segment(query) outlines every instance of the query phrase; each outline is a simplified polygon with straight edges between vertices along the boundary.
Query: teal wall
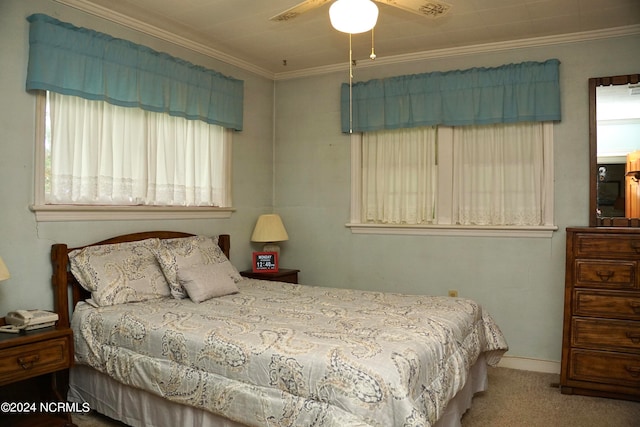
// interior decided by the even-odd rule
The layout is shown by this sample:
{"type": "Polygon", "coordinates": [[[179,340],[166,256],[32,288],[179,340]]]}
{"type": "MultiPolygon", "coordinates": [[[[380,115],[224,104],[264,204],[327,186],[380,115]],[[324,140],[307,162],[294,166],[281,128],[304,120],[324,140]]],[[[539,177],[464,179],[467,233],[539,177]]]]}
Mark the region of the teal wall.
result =
{"type": "MultiPolygon", "coordinates": [[[[595,41],[463,55],[372,67],[354,67],[354,80],[361,81],[389,76],[478,67],[489,67],[512,63],[559,58],[561,74],[562,121],[554,125],[555,199],[555,223],[560,229],[551,238],[355,235],[345,226],[350,217],[350,137],[340,133],[339,114],[339,86],[348,79],[347,71],[323,75],[276,82],[276,102],[275,205],[287,228],[290,238],[282,252],[282,264],[300,268],[301,283],[409,293],[446,295],[449,289],[457,289],[460,295],[478,300],[491,312],[506,335],[510,346],[510,356],[559,362],[561,355],[565,246],[565,227],[588,224],[588,78],[640,72],[640,56],[628,54],[637,50],[640,36],[595,41]]],[[[365,59],[368,52],[359,52],[365,59]]]]}
{"type": "Polygon", "coordinates": [[[425,294],[446,294],[448,289],[457,289],[461,295],[477,299],[493,314],[507,336],[513,356],[554,361],[560,360],[563,297],[565,226],[588,224],[588,148],[587,79],[591,77],[640,72],[640,57],[628,53],[635,52],[640,41],[638,36],[450,57],[355,69],[356,81],[379,77],[559,58],[561,62],[562,122],[554,125],[555,151],[555,221],[560,229],[549,239],[536,238],[356,235],[344,226],[349,220],[350,188],[350,139],[339,131],[339,85],[346,81],[347,71],[294,79],[273,81],[48,0],[1,0],[0,5],[0,207],[0,253],[12,272],[12,279],[0,283],[0,315],[15,308],[51,308],[49,245],[59,242],[80,245],[127,232],[164,229],[206,234],[228,233],[232,234],[232,260],[240,270],[250,266],[250,235],[258,214],[276,209],[282,216],[291,240],[282,244],[282,266],[301,269],[301,283],[425,294]],[[219,71],[245,81],[245,130],[233,136],[233,196],[236,210],[229,220],[208,220],[65,222],[37,223],[28,205],[33,204],[35,97],[24,90],[28,49],[28,27],[25,18],[35,11],[137,42],[219,71]]]}
{"type": "Polygon", "coordinates": [[[273,81],[166,42],[48,0],[0,0],[0,254],[11,272],[12,278],[0,284],[0,316],[16,308],[53,308],[53,299],[50,282],[51,270],[49,253],[52,243],[67,243],[71,245],[82,245],[124,233],[152,230],[175,230],[203,234],[231,233],[232,237],[231,258],[240,269],[249,268],[251,260],[250,236],[258,214],[272,211],[273,167],[273,81]],[[35,95],[24,90],[28,57],[28,24],[25,18],[35,12],[47,14],[63,21],[90,28],[139,43],[243,80],[245,84],[244,130],[233,135],[233,198],[236,211],[230,219],[74,222],[36,222],[34,214],[28,209],[34,199],[35,95]]]}

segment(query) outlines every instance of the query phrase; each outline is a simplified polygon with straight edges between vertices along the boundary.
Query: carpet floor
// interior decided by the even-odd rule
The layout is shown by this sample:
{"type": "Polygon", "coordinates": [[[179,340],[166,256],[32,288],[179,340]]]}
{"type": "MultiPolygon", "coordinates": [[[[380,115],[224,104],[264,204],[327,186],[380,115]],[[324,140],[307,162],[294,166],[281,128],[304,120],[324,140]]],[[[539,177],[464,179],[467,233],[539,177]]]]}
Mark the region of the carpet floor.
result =
{"type": "Polygon", "coordinates": [[[489,368],[489,390],[475,395],[471,407],[462,418],[462,427],[635,427],[640,426],[640,402],[635,402],[584,396],[561,394],[558,387],[559,375],[502,368],[489,368]]]}
{"type": "MultiPolygon", "coordinates": [[[[462,427],[640,427],[640,402],[636,402],[572,395],[562,395],[558,388],[559,375],[500,368],[489,368],[489,387],[487,391],[479,393],[474,397],[472,408],[462,417],[462,427]]],[[[123,427],[123,424],[98,414],[74,415],[74,422],[80,427],[123,427]]]]}

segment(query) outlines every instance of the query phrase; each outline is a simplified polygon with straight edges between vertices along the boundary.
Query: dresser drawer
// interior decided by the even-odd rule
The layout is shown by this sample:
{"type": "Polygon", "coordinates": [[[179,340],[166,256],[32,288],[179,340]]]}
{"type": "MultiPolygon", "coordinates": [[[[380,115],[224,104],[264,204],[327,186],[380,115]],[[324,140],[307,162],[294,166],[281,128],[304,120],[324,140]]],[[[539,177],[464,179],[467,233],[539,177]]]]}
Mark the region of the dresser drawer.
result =
{"type": "Polygon", "coordinates": [[[69,337],[63,337],[19,346],[15,348],[9,348],[3,351],[0,360],[0,385],[37,376],[67,368],[70,366],[70,350],[69,337]]]}
{"type": "Polygon", "coordinates": [[[574,318],[572,322],[572,346],[586,348],[620,351],[640,354],[640,322],[578,318],[574,318]]]}
{"type": "Polygon", "coordinates": [[[640,236],[632,235],[594,234],[585,234],[577,233],[575,236],[575,257],[587,257],[608,258],[622,256],[640,256],[640,236]]]}
{"type": "Polygon", "coordinates": [[[640,320],[640,294],[620,293],[611,293],[583,290],[574,290],[574,304],[573,315],[592,317],[604,317],[616,319],[640,320]]]}
{"type": "Polygon", "coordinates": [[[592,287],[606,289],[610,289],[633,290],[639,288],[636,279],[637,261],[610,261],[588,260],[575,260],[575,268],[576,286],[581,287],[592,287]]]}
{"type": "Polygon", "coordinates": [[[637,394],[640,384],[640,355],[631,355],[619,353],[604,352],[576,349],[572,349],[570,356],[570,368],[569,375],[572,380],[586,381],[607,384],[613,384],[633,388],[637,394]]]}

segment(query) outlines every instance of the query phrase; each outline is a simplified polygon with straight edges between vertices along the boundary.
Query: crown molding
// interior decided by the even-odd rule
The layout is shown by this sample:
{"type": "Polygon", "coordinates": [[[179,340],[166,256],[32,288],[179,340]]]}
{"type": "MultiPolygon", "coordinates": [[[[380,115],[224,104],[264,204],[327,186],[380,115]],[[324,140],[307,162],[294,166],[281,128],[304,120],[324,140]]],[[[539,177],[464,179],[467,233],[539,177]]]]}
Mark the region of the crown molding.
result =
{"type": "Polygon", "coordinates": [[[171,43],[204,55],[273,80],[275,73],[220,51],[165,30],[102,7],[86,0],[55,0],[56,2],[82,11],[140,32],[171,43]]]}
{"type": "MultiPolygon", "coordinates": [[[[357,63],[356,68],[366,68],[385,65],[442,58],[516,49],[576,43],[594,40],[635,35],[640,34],[640,25],[631,25],[600,30],[572,33],[560,35],[531,38],[451,48],[424,51],[407,54],[378,58],[374,61],[363,61],[357,63]]],[[[344,63],[295,71],[279,73],[275,74],[274,80],[285,80],[349,70],[348,64],[344,63]]]]}
{"type": "MultiPolygon", "coordinates": [[[[119,13],[110,10],[86,0],[54,0],[59,3],[119,24],[123,26],[174,44],[272,80],[285,80],[312,76],[348,70],[348,63],[336,64],[287,72],[275,73],[246,61],[178,35],[119,13]]],[[[363,68],[449,57],[500,51],[515,49],[584,42],[586,41],[640,34],[640,25],[628,26],[551,36],[540,37],[451,48],[424,51],[407,54],[378,58],[374,61],[363,61],[357,64],[357,68],[363,68]]]]}

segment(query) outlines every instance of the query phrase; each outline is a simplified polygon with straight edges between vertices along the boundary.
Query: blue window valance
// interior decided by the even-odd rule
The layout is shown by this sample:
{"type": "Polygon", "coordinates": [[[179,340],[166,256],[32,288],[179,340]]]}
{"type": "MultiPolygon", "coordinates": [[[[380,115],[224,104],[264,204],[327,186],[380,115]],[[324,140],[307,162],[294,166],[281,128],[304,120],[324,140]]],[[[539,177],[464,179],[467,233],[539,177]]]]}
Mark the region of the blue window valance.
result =
{"type": "Polygon", "coordinates": [[[341,126],[343,132],[356,131],[360,132],[437,125],[458,126],[531,121],[557,121],[561,119],[559,77],[559,60],[551,59],[544,62],[527,62],[505,65],[494,68],[480,68],[400,76],[354,83],[352,87],[352,116],[350,117],[349,83],[341,86],[341,126]]]}
{"type": "Polygon", "coordinates": [[[47,90],[94,100],[101,100],[124,107],[138,107],[143,109],[206,122],[237,130],[243,130],[243,81],[229,77],[217,72],[131,42],[57,20],[44,14],[34,14],[27,18],[30,23],[30,42],[29,61],[26,86],[27,90],[47,90]]]}

